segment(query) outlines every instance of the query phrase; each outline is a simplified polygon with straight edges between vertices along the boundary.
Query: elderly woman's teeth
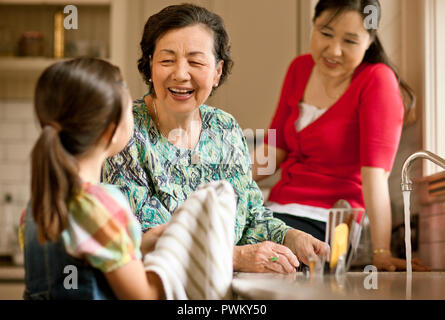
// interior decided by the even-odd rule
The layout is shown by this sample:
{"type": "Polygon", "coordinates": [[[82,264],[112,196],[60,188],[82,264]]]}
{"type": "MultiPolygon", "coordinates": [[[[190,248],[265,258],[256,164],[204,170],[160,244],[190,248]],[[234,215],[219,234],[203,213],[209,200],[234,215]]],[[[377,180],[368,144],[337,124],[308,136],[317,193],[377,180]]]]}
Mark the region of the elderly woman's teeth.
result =
{"type": "Polygon", "coordinates": [[[194,90],[180,89],[173,88],[169,88],[169,91],[173,93],[174,94],[189,94],[193,93],[194,90]]]}

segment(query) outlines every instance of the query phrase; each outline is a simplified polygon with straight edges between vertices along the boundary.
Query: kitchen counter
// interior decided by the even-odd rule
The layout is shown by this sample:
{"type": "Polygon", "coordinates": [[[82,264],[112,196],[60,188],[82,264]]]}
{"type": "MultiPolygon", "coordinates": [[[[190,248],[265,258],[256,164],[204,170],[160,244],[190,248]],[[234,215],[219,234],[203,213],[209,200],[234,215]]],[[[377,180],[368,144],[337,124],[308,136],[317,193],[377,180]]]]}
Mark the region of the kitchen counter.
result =
{"type": "Polygon", "coordinates": [[[370,274],[361,272],[349,272],[341,279],[337,281],[334,275],[325,275],[321,278],[309,278],[300,272],[292,275],[269,274],[235,273],[233,283],[233,289],[238,299],[269,300],[389,300],[404,300],[408,299],[419,300],[445,300],[445,272],[413,272],[411,282],[407,280],[405,272],[382,272],[376,273],[375,289],[370,286],[374,283],[370,280],[370,274]]]}
{"type": "MultiPolygon", "coordinates": [[[[234,273],[233,288],[235,295],[235,299],[246,300],[390,300],[405,300],[410,298],[414,300],[445,300],[445,272],[416,272],[412,274],[411,286],[407,285],[406,272],[380,272],[376,274],[376,289],[372,288],[368,273],[358,272],[348,272],[343,279],[337,280],[334,275],[326,275],[322,278],[307,278],[302,272],[290,275],[246,273],[234,273]]],[[[7,299],[21,299],[24,288],[24,270],[20,267],[9,267],[1,266],[0,271],[0,300],[7,299]]]]}
{"type": "Polygon", "coordinates": [[[24,268],[21,266],[0,266],[0,282],[15,281],[24,281],[25,273],[24,268]]]}
{"type": "Polygon", "coordinates": [[[0,264],[0,300],[22,300],[23,293],[25,288],[24,279],[25,274],[23,266],[5,265],[0,264]]]}

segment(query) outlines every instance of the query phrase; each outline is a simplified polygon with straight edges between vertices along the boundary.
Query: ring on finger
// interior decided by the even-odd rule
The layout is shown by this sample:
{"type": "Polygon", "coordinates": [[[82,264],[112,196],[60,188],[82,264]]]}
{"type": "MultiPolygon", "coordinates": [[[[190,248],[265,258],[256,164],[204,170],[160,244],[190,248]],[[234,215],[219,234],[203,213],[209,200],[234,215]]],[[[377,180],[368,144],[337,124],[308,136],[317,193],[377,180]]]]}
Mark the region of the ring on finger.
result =
{"type": "Polygon", "coordinates": [[[278,256],[272,256],[268,259],[272,262],[276,262],[278,260],[278,256]]]}

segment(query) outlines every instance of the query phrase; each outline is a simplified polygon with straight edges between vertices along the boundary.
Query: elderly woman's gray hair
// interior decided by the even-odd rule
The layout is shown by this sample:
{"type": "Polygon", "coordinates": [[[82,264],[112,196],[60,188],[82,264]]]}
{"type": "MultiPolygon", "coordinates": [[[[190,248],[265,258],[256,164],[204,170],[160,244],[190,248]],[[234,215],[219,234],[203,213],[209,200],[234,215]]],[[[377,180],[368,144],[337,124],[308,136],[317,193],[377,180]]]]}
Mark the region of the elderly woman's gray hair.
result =
{"type": "Polygon", "coordinates": [[[150,59],[153,55],[157,40],[170,30],[183,28],[199,24],[205,25],[213,32],[214,42],[214,54],[217,62],[224,61],[223,68],[219,84],[221,85],[230,73],[233,65],[233,60],[231,59],[230,50],[229,37],[226,31],[224,23],[221,17],[202,7],[190,4],[183,4],[169,6],[165,8],[158,13],[151,16],[147,21],[144,28],[142,39],[140,43],[142,55],[138,62],[138,68],[151,92],[154,85],[150,82],[151,76],[150,59]]]}

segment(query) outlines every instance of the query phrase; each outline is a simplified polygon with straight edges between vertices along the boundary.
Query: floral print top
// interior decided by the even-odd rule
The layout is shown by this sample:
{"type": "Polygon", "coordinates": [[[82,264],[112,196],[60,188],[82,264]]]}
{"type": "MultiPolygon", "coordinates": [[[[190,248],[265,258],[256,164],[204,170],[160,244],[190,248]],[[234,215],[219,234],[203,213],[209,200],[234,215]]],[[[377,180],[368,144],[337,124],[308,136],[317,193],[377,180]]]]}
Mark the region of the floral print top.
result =
{"type": "Polygon", "coordinates": [[[133,110],[135,126],[133,135],[128,144],[120,153],[108,159],[102,170],[102,180],[107,183],[118,185],[123,193],[127,196],[130,204],[144,231],[167,222],[175,211],[199,185],[219,180],[226,180],[233,186],[237,199],[237,214],[235,224],[235,243],[239,245],[256,243],[268,240],[278,243],[283,243],[285,234],[290,228],[280,220],[273,217],[272,211],[264,206],[262,194],[256,183],[252,178],[250,159],[246,141],[240,126],[230,114],[216,108],[205,105],[200,106],[202,125],[201,136],[194,150],[180,149],[169,142],[159,131],[151,118],[144,100],[144,97],[134,102],[133,110]]]}

